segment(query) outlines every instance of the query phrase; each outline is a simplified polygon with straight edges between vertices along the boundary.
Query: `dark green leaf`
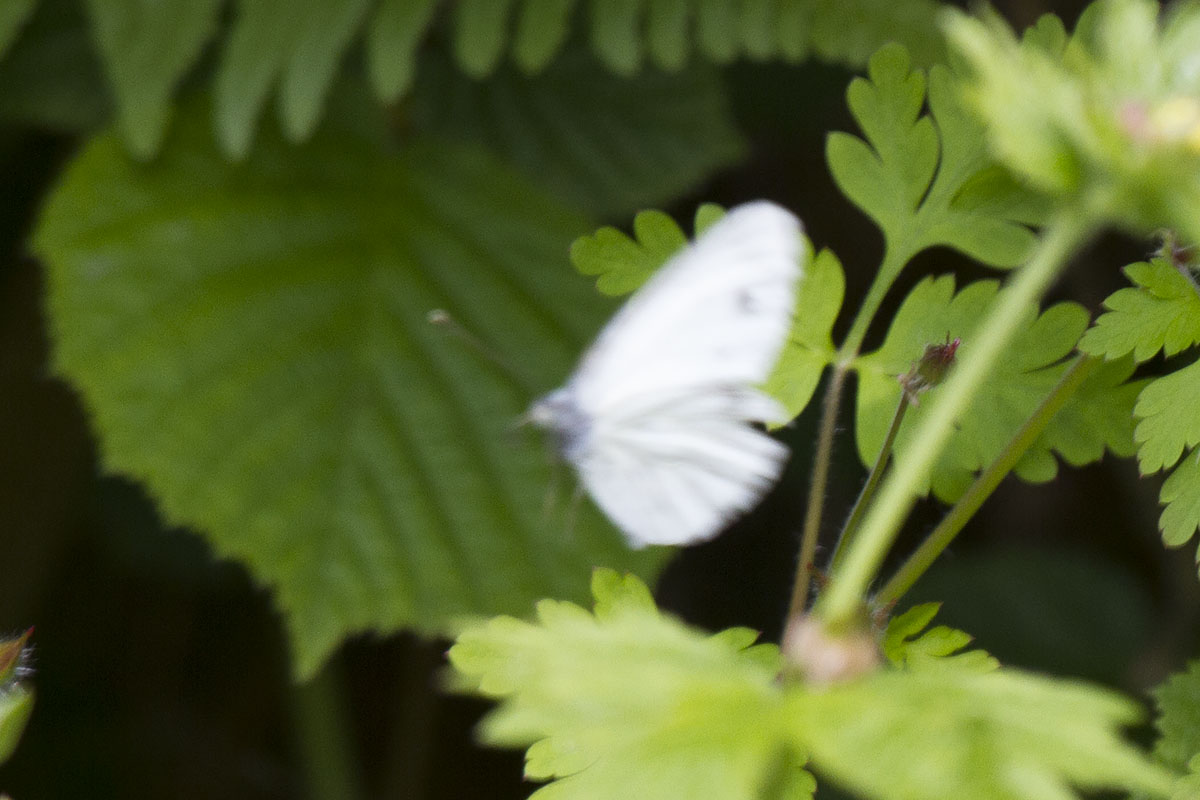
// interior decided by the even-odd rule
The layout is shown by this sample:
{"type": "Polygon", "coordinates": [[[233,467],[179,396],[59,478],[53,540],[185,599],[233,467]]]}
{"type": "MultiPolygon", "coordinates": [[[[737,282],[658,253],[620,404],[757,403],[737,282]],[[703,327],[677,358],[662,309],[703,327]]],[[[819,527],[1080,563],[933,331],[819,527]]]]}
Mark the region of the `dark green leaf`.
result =
{"type": "Polygon", "coordinates": [[[202,529],[220,554],[238,559],[276,592],[292,635],[299,675],[310,675],[343,636],[364,629],[442,631],[462,613],[525,613],[536,596],[579,596],[595,563],[650,571],[660,553],[628,553],[616,534],[589,506],[569,531],[542,511],[549,480],[545,454],[510,428],[530,396],[463,345],[425,322],[429,309],[443,307],[548,389],[562,379],[605,311],[566,262],[567,244],[587,223],[555,205],[481,153],[437,144],[415,144],[399,156],[363,136],[328,129],[303,148],[288,147],[271,135],[244,165],[227,165],[204,133],[207,109],[196,107],[180,120],[160,159],[151,167],[131,165],[112,136],[98,139],[78,157],[44,210],[35,244],[48,266],[48,299],[57,369],[78,386],[99,430],[105,465],[145,480],[170,521],[202,529]]]}
{"type": "Polygon", "coordinates": [[[116,96],[120,126],[131,152],[139,158],[150,158],[158,150],[167,126],[172,98],[177,84],[199,56],[202,48],[215,31],[223,0],[172,0],[150,3],[139,0],[87,0],[97,45],[116,96]]]}
{"type": "Polygon", "coordinates": [[[629,80],[617,79],[586,53],[572,52],[558,59],[544,72],[532,78],[513,68],[503,68],[485,82],[468,81],[447,60],[426,60],[412,99],[411,118],[419,129],[488,145],[567,202],[602,215],[623,215],[673,199],[740,157],[744,144],[732,121],[718,73],[700,66],[675,75],[647,69],[629,80]]]}

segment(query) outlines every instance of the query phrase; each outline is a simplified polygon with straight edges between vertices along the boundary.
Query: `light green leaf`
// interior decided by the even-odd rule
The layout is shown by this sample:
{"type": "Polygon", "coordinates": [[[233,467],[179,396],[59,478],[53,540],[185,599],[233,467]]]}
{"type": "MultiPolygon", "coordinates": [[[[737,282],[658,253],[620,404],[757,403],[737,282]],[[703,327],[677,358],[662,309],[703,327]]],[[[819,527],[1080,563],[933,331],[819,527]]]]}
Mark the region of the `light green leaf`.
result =
{"type": "Polygon", "coordinates": [[[789,696],[796,745],[809,751],[813,769],[869,800],[1068,800],[1077,796],[1072,788],[1142,790],[1163,798],[1169,793],[1174,776],[1122,741],[1118,730],[1140,718],[1139,706],[1105,689],[1007,670],[978,673],[962,670],[879,672],[856,682],[789,696]]]}
{"type": "Polygon", "coordinates": [[[995,169],[984,148],[982,127],[968,116],[955,97],[948,69],[938,66],[930,72],[928,88],[930,115],[921,115],[926,96],[924,75],[913,69],[906,49],[890,44],[870,58],[869,79],[855,78],[847,92],[849,106],[867,141],[841,132],[829,135],[826,160],[841,191],[875,221],[885,236],[887,252],[881,278],[890,283],[906,263],[922,249],[946,245],[990,266],[1009,267],[1019,264],[1034,240],[1032,232],[1018,222],[1029,216],[1030,203],[1017,202],[1011,182],[999,203],[993,194],[980,192],[981,185],[994,186],[995,169]]]}
{"type": "Polygon", "coordinates": [[[1182,545],[1192,538],[1200,524],[1200,449],[1194,449],[1189,452],[1165,481],[1160,492],[1160,502],[1165,506],[1159,520],[1159,526],[1166,544],[1173,547],[1182,545]]]}
{"type": "Polygon", "coordinates": [[[339,640],[353,631],[411,628],[440,633],[461,613],[525,613],[537,596],[582,596],[588,570],[598,563],[650,573],[663,553],[630,553],[594,509],[586,506],[570,532],[542,511],[550,478],[544,452],[531,438],[514,438],[510,426],[531,400],[527,392],[425,319],[429,309],[444,308],[547,389],[560,382],[607,310],[566,263],[567,243],[586,225],[478,151],[415,142],[400,155],[364,136],[328,129],[302,148],[270,136],[244,165],[227,165],[202,130],[208,109],[196,106],[180,117],[160,159],[148,167],[130,164],[111,135],[94,141],[71,165],[40,219],[34,243],[48,270],[48,303],[57,370],[77,386],[98,429],[105,466],[145,481],[169,521],[201,530],[220,554],[238,559],[275,592],[291,633],[298,675],[310,675],[339,640]]]}
{"type": "Polygon", "coordinates": [[[1132,264],[1125,267],[1124,272],[1137,288],[1120,289],[1105,300],[1104,305],[1108,311],[1100,316],[1093,327],[1086,332],[1079,345],[1081,351],[1108,358],[1117,358],[1131,353],[1139,364],[1162,351],[1168,358],[1200,342],[1200,290],[1192,279],[1179,270],[1167,258],[1156,258],[1151,261],[1132,264]]]}
{"type": "Polygon", "coordinates": [[[379,98],[385,102],[394,102],[409,91],[416,71],[417,48],[437,9],[438,0],[382,0],[369,25],[366,40],[366,52],[368,69],[372,84],[379,98]]]}
{"type": "Polygon", "coordinates": [[[743,140],[733,122],[719,74],[701,66],[673,76],[649,69],[630,79],[617,79],[586,53],[573,51],[556,60],[546,71],[532,78],[513,68],[502,69],[485,82],[467,81],[450,62],[425,59],[411,103],[410,117],[414,126],[426,132],[486,144],[571,205],[603,215],[622,216],[676,198],[742,156],[743,140]]]}
{"type": "Polygon", "coordinates": [[[22,733],[32,712],[34,703],[34,691],[22,685],[18,685],[0,692],[0,765],[8,760],[17,747],[22,733]]]}
{"type": "Polygon", "coordinates": [[[1139,469],[1144,476],[1176,464],[1183,452],[1200,444],[1200,407],[1196,406],[1200,394],[1200,360],[1167,375],[1154,379],[1142,392],[1133,411],[1139,420],[1134,434],[1138,447],[1139,469]]]}
{"type": "Polygon", "coordinates": [[[147,3],[142,0],[87,0],[97,46],[116,96],[119,122],[130,150],[137,158],[148,159],[157,152],[167,127],[172,97],[180,80],[192,66],[216,28],[223,0],[175,0],[147,3]]]}
{"type": "Polygon", "coordinates": [[[38,0],[6,0],[0,7],[0,57],[2,57],[16,38],[37,5],[38,0]]]}
{"type": "Polygon", "coordinates": [[[765,384],[765,390],[785,406],[789,419],[800,414],[810,401],[826,365],[832,361],[836,352],[832,338],[832,328],[844,299],[845,279],[841,265],[833,251],[822,250],[815,258],[811,258],[798,286],[793,327],[775,368],[765,384]]]}
{"type": "Polygon", "coordinates": [[[1200,661],[1193,661],[1187,667],[1186,671],[1174,674],[1152,691],[1159,714],[1154,723],[1160,735],[1154,749],[1155,754],[1164,764],[1181,771],[1187,769],[1189,763],[1200,751],[1200,661]]]}
{"type": "MultiPolygon", "coordinates": [[[[501,703],[481,725],[484,741],[501,746],[527,746],[526,776],[535,780],[559,779],[534,795],[538,798],[573,799],[631,796],[631,792],[658,800],[756,799],[768,777],[791,774],[801,762],[784,744],[777,676],[781,663],[776,647],[747,649],[744,634],[707,636],[657,612],[643,584],[599,570],[593,585],[598,606],[595,617],[577,605],[547,600],[539,603],[536,624],[501,617],[465,630],[448,653],[459,687],[499,699],[501,703]]],[[[788,780],[794,791],[804,780],[792,775],[788,780]]]]}
{"type": "Polygon", "coordinates": [[[882,648],[888,660],[899,668],[926,671],[944,669],[966,670],[980,673],[998,669],[999,662],[983,650],[960,652],[973,641],[973,637],[962,631],[945,626],[926,629],[940,609],[940,603],[925,603],[914,607],[890,620],[885,631],[882,648]]]}
{"type": "Polygon", "coordinates": [[[658,210],[649,210],[636,214],[633,225],[634,239],[614,227],[604,226],[593,235],[581,237],[572,244],[570,253],[571,261],[581,274],[598,276],[596,288],[604,294],[617,296],[631,293],[645,283],[662,264],[687,244],[687,237],[670,216],[658,210]]]}
{"type": "MultiPolygon", "coordinates": [[[[988,378],[971,408],[958,423],[958,430],[934,466],[930,482],[934,493],[948,503],[960,496],[976,472],[992,461],[1065,373],[1065,359],[1089,321],[1086,311],[1074,303],[1059,303],[1038,316],[1032,307],[1007,360],[999,364],[988,378]]],[[[928,344],[942,342],[948,337],[961,339],[960,359],[971,349],[973,332],[994,301],[999,284],[990,280],[971,284],[955,295],[952,276],[920,281],[902,304],[880,349],[853,362],[859,376],[856,431],[859,453],[864,463],[872,463],[878,453],[902,392],[896,377],[906,372],[928,344]]],[[[1122,361],[1111,368],[1096,371],[1035,442],[1014,470],[1025,480],[1047,480],[1057,472],[1052,450],[1076,465],[1099,457],[1106,448],[1118,453],[1130,453],[1130,409],[1139,386],[1112,391],[1114,386],[1129,375],[1133,365],[1122,361]]],[[[924,402],[908,411],[895,444],[898,459],[903,459],[912,433],[930,404],[924,402]]]]}

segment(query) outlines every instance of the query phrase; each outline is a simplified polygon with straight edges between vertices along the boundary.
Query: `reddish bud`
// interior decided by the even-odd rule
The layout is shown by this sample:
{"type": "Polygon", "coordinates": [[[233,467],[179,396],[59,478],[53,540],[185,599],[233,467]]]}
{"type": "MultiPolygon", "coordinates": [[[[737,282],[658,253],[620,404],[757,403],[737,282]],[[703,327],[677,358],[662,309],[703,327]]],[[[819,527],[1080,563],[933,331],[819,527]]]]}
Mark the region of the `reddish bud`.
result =
{"type": "Polygon", "coordinates": [[[918,405],[918,395],[940,383],[954,362],[957,350],[961,342],[959,338],[950,339],[948,333],[945,343],[927,345],[922,356],[913,363],[909,371],[898,378],[905,394],[913,405],[918,405]]]}

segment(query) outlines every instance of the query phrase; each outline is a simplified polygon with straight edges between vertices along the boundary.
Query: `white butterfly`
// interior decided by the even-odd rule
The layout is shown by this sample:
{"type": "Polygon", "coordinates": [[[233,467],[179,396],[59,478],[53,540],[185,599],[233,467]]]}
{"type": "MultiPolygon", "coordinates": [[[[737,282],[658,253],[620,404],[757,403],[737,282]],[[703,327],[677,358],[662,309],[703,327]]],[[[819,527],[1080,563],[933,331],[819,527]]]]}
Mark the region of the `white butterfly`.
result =
{"type": "Polygon", "coordinates": [[[575,466],[583,485],[636,549],[651,544],[688,544],[715,537],[736,513],[750,508],[778,477],[788,449],[748,423],[785,420],[781,406],[757,388],[773,368],[791,327],[796,284],[802,271],[801,225],[794,215],[773,203],[758,201],[734,208],[690,245],[670,259],[607,324],[564,386],[534,402],[527,419],[556,434],[563,457],[575,466]]]}

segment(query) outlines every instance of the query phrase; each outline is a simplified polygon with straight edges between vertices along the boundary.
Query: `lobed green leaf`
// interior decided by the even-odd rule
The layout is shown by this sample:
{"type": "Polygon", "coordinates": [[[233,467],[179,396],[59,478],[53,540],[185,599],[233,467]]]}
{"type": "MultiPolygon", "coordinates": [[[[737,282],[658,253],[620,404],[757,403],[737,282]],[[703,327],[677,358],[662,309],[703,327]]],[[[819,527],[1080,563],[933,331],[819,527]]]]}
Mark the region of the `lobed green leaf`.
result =
{"type": "Polygon", "coordinates": [[[1139,719],[1138,705],[1101,688],[1006,670],[983,672],[947,669],[934,671],[886,671],[820,692],[797,693],[789,696],[796,745],[808,750],[815,770],[866,798],[885,800],[1063,800],[1076,797],[1072,787],[1137,789],[1162,797],[1169,793],[1174,777],[1119,739],[1120,728],[1139,719]]]}
{"type": "Polygon", "coordinates": [[[973,637],[962,631],[944,626],[927,629],[941,607],[941,603],[925,603],[913,607],[888,621],[881,648],[889,661],[897,667],[915,670],[962,669],[974,672],[987,672],[998,668],[1000,662],[983,650],[960,652],[973,641],[973,637]]]}
{"type": "Polygon", "coordinates": [[[479,151],[417,141],[400,153],[359,130],[327,130],[299,149],[271,135],[242,166],[226,164],[205,133],[208,110],[199,104],[180,116],[160,159],[150,166],[132,164],[113,135],[96,139],[75,159],[45,208],[33,241],[48,270],[48,304],[56,370],[77,386],[98,430],[105,467],[144,480],[169,521],[201,530],[220,554],[237,559],[274,590],[290,630],[298,675],[310,675],[343,636],[362,630],[443,632],[461,614],[525,613],[537,596],[581,596],[592,565],[609,564],[649,574],[662,553],[631,553],[590,505],[567,533],[560,517],[542,514],[550,474],[544,453],[510,427],[531,399],[526,389],[425,320],[429,309],[444,308],[547,389],[561,380],[607,310],[565,263],[568,242],[587,225],[479,151]]]}
{"type": "MultiPolygon", "coordinates": [[[[993,371],[933,469],[929,485],[941,500],[953,502],[966,489],[975,473],[994,460],[1066,371],[1064,360],[1089,322],[1086,311],[1075,303],[1059,303],[1040,314],[1032,307],[1008,358],[993,371]]],[[[857,358],[853,364],[859,375],[856,432],[859,453],[864,463],[872,463],[877,456],[902,391],[896,376],[904,374],[929,344],[960,337],[960,358],[971,349],[973,331],[995,299],[999,284],[992,281],[975,282],[955,294],[953,277],[943,276],[918,282],[899,309],[879,350],[857,358]]],[[[1131,454],[1133,429],[1131,411],[1141,384],[1121,384],[1132,372],[1132,362],[1124,361],[1096,371],[1058,414],[1013,470],[1026,481],[1051,480],[1058,470],[1053,452],[1077,466],[1100,457],[1107,448],[1117,454],[1131,454]]],[[[895,443],[896,458],[902,459],[928,403],[909,409],[895,443]]]]}
{"type": "Polygon", "coordinates": [[[835,359],[836,351],[832,338],[832,329],[844,299],[845,281],[843,269],[835,254],[823,249],[816,257],[807,260],[808,266],[799,283],[792,330],[775,367],[765,385],[765,390],[782,404],[787,411],[789,419],[799,415],[809,403],[825,367],[835,359]]]}
{"type": "Polygon", "coordinates": [[[769,775],[783,771],[790,784],[804,783],[791,774],[800,764],[783,742],[777,674],[781,665],[777,647],[745,649],[753,637],[740,630],[710,637],[658,613],[643,583],[598,570],[593,585],[598,606],[594,615],[573,604],[547,600],[539,603],[536,624],[501,617],[465,630],[448,653],[460,688],[499,698],[501,702],[480,727],[484,741],[501,746],[527,746],[526,776],[535,780],[556,780],[535,794],[539,798],[621,797],[632,791],[662,800],[711,797],[731,800],[756,798],[769,775]]]}
{"type": "Polygon", "coordinates": [[[885,238],[886,255],[879,280],[889,285],[908,261],[922,249],[946,245],[990,266],[1009,267],[1019,264],[1033,243],[1033,233],[1022,223],[1037,215],[1037,209],[1013,181],[1001,182],[984,146],[981,126],[967,114],[952,91],[950,71],[940,66],[930,70],[928,82],[929,114],[920,114],[926,103],[926,81],[923,72],[913,69],[907,51],[899,45],[888,45],[870,59],[868,77],[853,80],[847,92],[848,104],[866,139],[835,131],[827,141],[827,161],[840,190],[878,225],[885,238]]]}
{"type": "Polygon", "coordinates": [[[526,777],[553,781],[533,796],[563,800],[636,795],[693,800],[812,796],[814,781],[805,766],[868,798],[884,800],[1070,800],[1076,789],[1135,789],[1166,797],[1175,777],[1120,740],[1119,727],[1138,720],[1139,706],[1104,689],[999,669],[987,656],[951,655],[966,636],[940,627],[919,636],[937,609],[920,607],[896,620],[884,645],[903,656],[907,669],[879,671],[849,682],[815,688],[776,679],[783,662],[775,646],[748,647],[755,634],[738,628],[709,637],[657,612],[643,583],[599,570],[593,582],[596,614],[569,603],[542,601],[535,623],[500,617],[465,629],[449,652],[456,688],[495,698],[499,703],[479,728],[485,742],[526,748],[526,777]]]}
{"type": "Polygon", "coordinates": [[[1194,661],[1188,665],[1186,670],[1171,676],[1152,691],[1158,712],[1155,725],[1159,733],[1159,738],[1155,745],[1154,753],[1164,764],[1181,771],[1187,769],[1189,763],[1200,751],[1200,662],[1194,661]]]}
{"type": "MultiPolygon", "coordinates": [[[[592,235],[581,237],[572,244],[570,253],[572,262],[578,271],[584,275],[597,276],[596,287],[604,294],[618,296],[633,292],[647,281],[670,257],[687,244],[687,236],[668,214],[655,210],[649,210],[638,213],[633,220],[633,238],[611,226],[602,227],[592,235]]],[[[698,208],[695,217],[694,230],[697,235],[714,220],[713,212],[724,213],[719,206],[708,204],[698,208]]]]}
{"type": "Polygon", "coordinates": [[[1081,351],[1107,358],[1118,358],[1132,353],[1135,362],[1142,363],[1160,352],[1170,357],[1200,342],[1200,290],[1192,278],[1173,265],[1168,258],[1159,258],[1126,266],[1123,270],[1136,288],[1120,289],[1104,301],[1106,311],[1084,335],[1079,344],[1081,351]]]}
{"type": "Polygon", "coordinates": [[[1140,421],[1137,425],[1134,436],[1138,446],[1139,469],[1144,476],[1176,464],[1184,450],[1200,445],[1200,414],[1187,412],[1195,407],[1195,400],[1200,394],[1200,360],[1150,382],[1138,398],[1134,413],[1140,421]]]}

